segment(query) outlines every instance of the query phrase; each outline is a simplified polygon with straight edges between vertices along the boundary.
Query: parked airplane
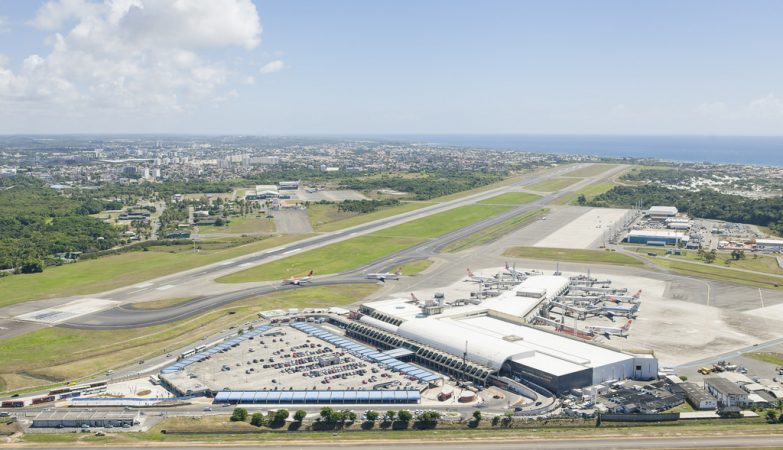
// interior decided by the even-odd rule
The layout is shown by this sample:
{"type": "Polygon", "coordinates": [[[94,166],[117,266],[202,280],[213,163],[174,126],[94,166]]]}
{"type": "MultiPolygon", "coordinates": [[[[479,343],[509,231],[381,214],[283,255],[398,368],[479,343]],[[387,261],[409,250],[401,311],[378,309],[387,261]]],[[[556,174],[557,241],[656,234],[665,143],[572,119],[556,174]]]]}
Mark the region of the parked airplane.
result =
{"type": "Polygon", "coordinates": [[[505,264],[505,268],[508,274],[509,274],[518,280],[523,280],[528,277],[529,274],[525,272],[520,271],[516,271],[515,264],[514,265],[510,267],[507,261],[505,264]]]}
{"type": "Polygon", "coordinates": [[[611,318],[615,316],[624,316],[628,318],[635,316],[640,306],[640,303],[634,303],[630,308],[612,307],[603,307],[602,312],[611,318]]]}
{"type": "Polygon", "coordinates": [[[621,327],[615,327],[593,326],[587,326],[586,329],[589,333],[594,334],[601,334],[607,336],[614,336],[627,337],[630,328],[633,321],[629,319],[626,324],[621,327]]]}
{"type": "Polygon", "coordinates": [[[641,302],[640,297],[642,290],[638,290],[635,294],[630,296],[626,295],[610,295],[606,298],[609,300],[619,304],[623,302],[632,303],[637,303],[641,302]]]}
{"type": "Polygon", "coordinates": [[[390,273],[392,272],[380,273],[369,273],[365,275],[365,279],[376,279],[384,283],[386,279],[393,280],[398,280],[400,279],[402,267],[400,267],[396,272],[390,273]]]}
{"type": "Polygon", "coordinates": [[[292,285],[301,286],[309,282],[312,278],[313,270],[311,270],[306,277],[293,277],[286,279],[282,280],[282,285],[292,285]]]}
{"type": "Polygon", "coordinates": [[[487,277],[476,275],[468,268],[466,269],[469,279],[465,281],[480,283],[494,283],[498,281],[496,276],[491,277],[487,277]]]}

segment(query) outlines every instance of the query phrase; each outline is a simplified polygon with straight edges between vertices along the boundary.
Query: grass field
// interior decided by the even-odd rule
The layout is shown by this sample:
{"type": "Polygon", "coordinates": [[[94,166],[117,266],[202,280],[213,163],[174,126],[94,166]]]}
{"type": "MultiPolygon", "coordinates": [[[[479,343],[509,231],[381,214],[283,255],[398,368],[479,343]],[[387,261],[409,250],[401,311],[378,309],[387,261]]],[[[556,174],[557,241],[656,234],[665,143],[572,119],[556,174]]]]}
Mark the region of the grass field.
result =
{"type": "Polygon", "coordinates": [[[747,357],[772,364],[776,366],[783,366],[783,354],[779,353],[771,352],[750,352],[748,353],[744,353],[743,356],[747,357]]]}
{"type": "Polygon", "coordinates": [[[327,232],[339,230],[404,213],[423,208],[435,204],[435,202],[404,202],[399,205],[380,209],[371,213],[363,214],[337,212],[337,205],[311,205],[308,211],[312,225],[315,231],[322,232],[327,232]],[[315,206],[314,212],[309,210],[315,206]]]}
{"type": "Polygon", "coordinates": [[[229,218],[229,222],[224,226],[199,226],[200,233],[225,233],[234,234],[257,233],[274,233],[276,227],[273,219],[268,219],[264,216],[260,217],[253,215],[247,215],[245,216],[233,216],[229,218]]]}
{"type": "Polygon", "coordinates": [[[783,289],[783,278],[758,273],[746,272],[724,268],[719,266],[711,265],[698,264],[682,260],[675,260],[670,258],[652,257],[642,256],[647,260],[659,266],[678,274],[703,278],[730,283],[773,289],[783,289]]]}
{"type": "MultiPolygon", "coordinates": [[[[778,264],[775,258],[767,256],[749,255],[744,259],[736,260],[732,260],[730,254],[721,252],[717,254],[716,261],[710,264],[717,267],[736,268],[771,274],[783,275],[783,271],[778,264]]],[[[684,256],[678,256],[672,255],[668,257],[672,259],[702,262],[699,258],[697,251],[688,251],[684,256]]]]}
{"type": "Polygon", "coordinates": [[[419,260],[406,262],[402,268],[402,274],[405,276],[414,276],[424,271],[430,267],[433,263],[433,261],[429,259],[423,259],[419,260]]]}
{"type": "Polygon", "coordinates": [[[566,205],[565,204],[575,203],[580,195],[584,195],[589,202],[591,200],[596,196],[608,191],[614,187],[614,183],[607,181],[600,181],[587,186],[577,191],[570,193],[559,198],[552,202],[554,204],[566,205]]]}
{"type": "Polygon", "coordinates": [[[527,204],[542,197],[534,194],[523,192],[508,192],[477,202],[479,204],[490,204],[513,205],[527,204]]]}
{"type": "Polygon", "coordinates": [[[578,169],[565,173],[564,176],[571,177],[589,177],[601,174],[613,168],[618,166],[614,164],[594,164],[589,166],[578,169]]]}
{"type": "Polygon", "coordinates": [[[581,181],[581,178],[554,178],[545,180],[526,187],[528,189],[533,191],[544,192],[552,192],[561,190],[581,181]]]}
{"type": "Polygon", "coordinates": [[[516,216],[484,230],[454,242],[444,247],[443,251],[447,253],[454,253],[490,242],[518,229],[530,222],[547,213],[550,210],[546,208],[539,208],[516,216]]]}
{"type": "Polygon", "coordinates": [[[122,367],[133,361],[159,355],[190,343],[227,327],[256,317],[257,311],[265,309],[323,307],[350,304],[363,298],[378,289],[376,285],[366,284],[351,285],[318,286],[280,292],[242,301],[207,313],[200,316],[163,325],[124,330],[99,331],[64,328],[45,328],[5,340],[0,348],[0,391],[12,391],[85,377],[112,368],[122,367]]]}
{"type": "Polygon", "coordinates": [[[642,262],[630,256],[615,252],[603,250],[569,249],[538,247],[513,247],[506,250],[502,256],[520,258],[543,259],[553,261],[562,261],[607,264],[637,265],[642,265],[642,262]]]}
{"type": "Polygon", "coordinates": [[[89,294],[117,288],[154,278],[285,244],[303,239],[305,235],[272,236],[264,239],[221,239],[198,242],[202,249],[198,254],[189,246],[156,246],[145,252],[137,251],[94,259],[56,267],[50,267],[40,274],[17,275],[0,278],[0,307],[28,300],[89,294]]]}
{"type": "Polygon", "coordinates": [[[473,205],[466,205],[369,234],[353,238],[241,271],[217,279],[218,282],[232,283],[273,280],[304,274],[311,270],[321,275],[340,272],[357,267],[429,239],[489,217],[509,209],[507,206],[473,205]]]}

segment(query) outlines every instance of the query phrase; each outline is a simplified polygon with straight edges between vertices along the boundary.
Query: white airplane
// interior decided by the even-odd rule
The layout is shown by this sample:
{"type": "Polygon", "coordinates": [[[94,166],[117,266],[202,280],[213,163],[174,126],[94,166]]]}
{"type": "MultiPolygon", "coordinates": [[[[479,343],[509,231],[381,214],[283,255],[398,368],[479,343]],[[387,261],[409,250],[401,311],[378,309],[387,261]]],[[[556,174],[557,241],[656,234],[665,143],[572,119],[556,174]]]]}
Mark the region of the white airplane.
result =
{"type": "Polygon", "coordinates": [[[635,294],[630,296],[628,295],[609,295],[608,298],[609,300],[619,304],[623,302],[632,303],[637,303],[641,302],[640,297],[642,290],[638,290],[635,294]]]}
{"type": "Polygon", "coordinates": [[[282,280],[282,285],[291,285],[302,286],[307,283],[312,279],[313,271],[312,269],[307,276],[303,277],[293,277],[286,279],[282,280]]]}
{"type": "Polygon", "coordinates": [[[388,279],[391,280],[399,280],[402,273],[401,274],[402,266],[396,272],[390,273],[392,272],[380,273],[369,273],[365,275],[365,279],[375,279],[384,282],[388,279]]]}
{"type": "Polygon", "coordinates": [[[498,281],[496,276],[491,277],[487,277],[476,275],[468,268],[466,269],[469,279],[465,281],[480,283],[493,283],[498,281]]]}
{"type": "Polygon", "coordinates": [[[508,273],[512,276],[519,279],[520,278],[525,278],[529,275],[527,273],[519,271],[516,270],[515,265],[515,263],[513,266],[509,267],[509,265],[506,261],[505,266],[505,268],[507,272],[508,273]]]}
{"type": "Polygon", "coordinates": [[[640,303],[633,303],[630,308],[612,307],[608,307],[604,306],[601,310],[606,315],[611,318],[615,316],[624,316],[630,319],[635,316],[640,307],[640,303]]]}
{"type": "Polygon", "coordinates": [[[614,336],[627,337],[630,328],[633,321],[629,319],[626,324],[621,327],[615,327],[593,326],[587,326],[586,329],[589,333],[594,334],[601,334],[607,336],[614,336]]]}

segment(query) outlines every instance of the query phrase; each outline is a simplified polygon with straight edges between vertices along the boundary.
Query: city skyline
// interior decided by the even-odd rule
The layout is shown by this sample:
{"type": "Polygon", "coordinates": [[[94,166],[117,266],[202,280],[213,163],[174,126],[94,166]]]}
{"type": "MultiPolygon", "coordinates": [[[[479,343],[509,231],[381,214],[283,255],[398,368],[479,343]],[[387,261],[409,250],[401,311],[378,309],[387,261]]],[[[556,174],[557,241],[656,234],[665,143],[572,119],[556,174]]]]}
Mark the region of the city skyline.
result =
{"type": "Polygon", "coordinates": [[[783,64],[773,56],[783,34],[775,22],[783,7],[777,2],[660,2],[649,4],[555,2],[490,2],[366,3],[359,2],[303,3],[239,0],[179,3],[173,2],[63,0],[59,1],[3,1],[0,10],[0,133],[124,133],[321,135],[468,134],[648,134],[779,135],[783,124],[783,64]]]}

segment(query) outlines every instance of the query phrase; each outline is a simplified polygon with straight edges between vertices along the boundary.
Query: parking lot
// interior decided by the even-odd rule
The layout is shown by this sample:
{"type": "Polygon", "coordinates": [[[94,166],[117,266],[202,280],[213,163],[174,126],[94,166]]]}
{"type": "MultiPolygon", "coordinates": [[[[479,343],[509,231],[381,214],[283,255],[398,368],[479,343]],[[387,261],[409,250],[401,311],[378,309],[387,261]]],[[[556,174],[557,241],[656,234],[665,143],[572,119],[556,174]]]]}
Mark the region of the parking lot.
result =
{"type": "Polygon", "coordinates": [[[366,360],[288,326],[281,326],[255,337],[250,338],[222,353],[214,353],[208,360],[190,365],[183,371],[167,375],[167,379],[184,391],[191,389],[195,391],[201,386],[213,391],[232,390],[311,390],[395,389],[419,387],[419,383],[403,375],[366,360]]]}

